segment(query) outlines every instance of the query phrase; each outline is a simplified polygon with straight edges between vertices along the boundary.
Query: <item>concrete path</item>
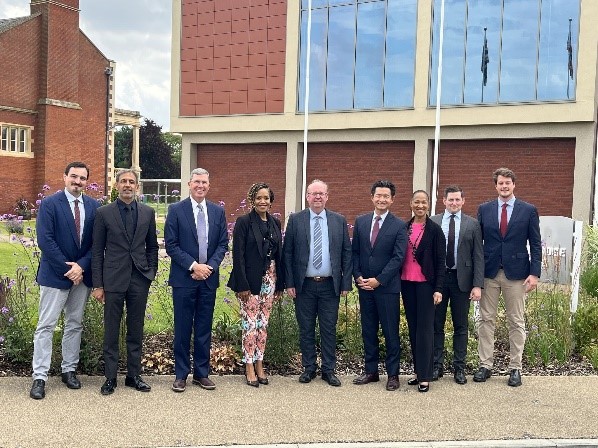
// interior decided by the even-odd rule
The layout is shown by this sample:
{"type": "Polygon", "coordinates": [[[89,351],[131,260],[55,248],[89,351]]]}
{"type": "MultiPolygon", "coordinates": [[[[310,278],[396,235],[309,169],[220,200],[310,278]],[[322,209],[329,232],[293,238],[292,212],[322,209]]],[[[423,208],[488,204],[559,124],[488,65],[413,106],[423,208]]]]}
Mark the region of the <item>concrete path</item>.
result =
{"type": "Polygon", "coordinates": [[[189,384],[185,393],[176,394],[169,389],[174,378],[165,376],[144,377],[153,388],[150,393],[141,393],[124,386],[124,378],[119,377],[119,386],[113,395],[105,397],[98,392],[104,378],[82,376],[83,389],[69,391],[56,376],[49,379],[45,400],[35,401],[28,397],[31,379],[19,377],[0,378],[0,447],[147,447],[292,444],[291,448],[307,443],[332,448],[328,443],[345,442],[344,447],[355,447],[357,442],[377,442],[373,444],[359,444],[360,447],[499,447],[598,446],[598,376],[582,377],[523,377],[523,387],[513,388],[506,386],[507,377],[493,377],[485,383],[474,383],[469,376],[468,385],[458,386],[448,376],[432,384],[430,392],[423,394],[406,385],[407,377],[401,377],[401,388],[395,392],[384,391],[385,381],[364,386],[351,385],[352,377],[341,377],[343,384],[340,388],[330,387],[318,377],[309,384],[300,384],[295,377],[272,377],[270,385],[251,389],[240,376],[212,377],[217,385],[216,391],[207,391],[189,384]],[[596,439],[569,442],[552,439],[596,439]],[[410,442],[400,444],[386,442],[410,442]]]}

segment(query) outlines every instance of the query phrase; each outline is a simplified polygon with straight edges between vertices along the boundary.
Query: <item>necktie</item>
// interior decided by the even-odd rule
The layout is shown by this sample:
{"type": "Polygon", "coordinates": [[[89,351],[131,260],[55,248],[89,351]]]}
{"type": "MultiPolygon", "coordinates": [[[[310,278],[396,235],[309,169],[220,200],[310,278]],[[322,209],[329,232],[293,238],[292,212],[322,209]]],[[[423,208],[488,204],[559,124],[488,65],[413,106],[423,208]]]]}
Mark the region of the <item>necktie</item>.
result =
{"type": "Polygon", "coordinates": [[[313,246],[314,250],[313,263],[315,269],[320,269],[322,265],[322,231],[320,222],[322,218],[320,216],[316,216],[314,226],[314,242],[313,246]]]}
{"type": "Polygon", "coordinates": [[[381,217],[376,215],[374,225],[372,230],[371,239],[371,246],[373,247],[376,241],[380,228],[380,223],[381,217]]]}
{"type": "Polygon", "coordinates": [[[206,223],[205,216],[203,211],[203,207],[200,205],[198,206],[197,223],[197,233],[199,249],[198,258],[198,263],[205,263],[207,260],[207,244],[206,223]]]}
{"type": "Polygon", "coordinates": [[[77,237],[77,242],[80,247],[81,239],[81,221],[80,217],[79,200],[75,198],[74,203],[74,215],[75,225],[77,237]]]}
{"type": "Polygon", "coordinates": [[[454,249],[455,245],[455,214],[451,214],[450,218],[449,227],[447,247],[446,264],[447,268],[452,269],[455,265],[455,253],[454,249]]]}
{"type": "Polygon", "coordinates": [[[508,223],[507,216],[507,203],[504,203],[502,206],[501,218],[500,223],[500,230],[501,236],[504,238],[506,236],[508,223]]]}
{"type": "Polygon", "coordinates": [[[132,208],[130,204],[126,204],[125,207],[125,229],[128,236],[131,241],[133,239],[134,229],[132,212],[132,208]]]}

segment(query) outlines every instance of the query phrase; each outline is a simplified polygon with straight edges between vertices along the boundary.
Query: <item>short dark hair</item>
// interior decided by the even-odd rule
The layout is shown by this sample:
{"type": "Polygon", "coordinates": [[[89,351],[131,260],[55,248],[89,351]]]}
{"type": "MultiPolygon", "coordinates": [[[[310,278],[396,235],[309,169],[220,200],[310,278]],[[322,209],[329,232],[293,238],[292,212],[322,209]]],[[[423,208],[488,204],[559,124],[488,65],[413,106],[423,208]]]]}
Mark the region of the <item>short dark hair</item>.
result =
{"type": "Polygon", "coordinates": [[[88,166],[84,163],[82,162],[76,161],[70,163],[66,166],[64,174],[68,175],[71,168],[83,168],[87,170],[87,178],[89,178],[90,171],[88,166]]]}
{"type": "Polygon", "coordinates": [[[252,207],[254,207],[255,199],[258,191],[262,189],[267,189],[269,192],[270,202],[273,203],[274,201],[274,194],[272,190],[267,183],[262,182],[258,183],[254,183],[249,189],[247,195],[247,200],[252,207]]]}
{"type": "Polygon", "coordinates": [[[378,180],[372,185],[371,189],[371,193],[372,197],[375,194],[376,188],[386,188],[390,189],[391,195],[393,197],[395,196],[396,192],[396,188],[394,184],[391,181],[387,180],[378,180]]]}
{"type": "Polygon", "coordinates": [[[496,186],[498,180],[498,176],[501,176],[506,177],[511,179],[514,184],[516,179],[514,172],[511,170],[507,168],[503,167],[496,169],[493,174],[493,180],[496,186]]]}
{"type": "Polygon", "coordinates": [[[449,185],[445,188],[444,192],[444,196],[445,200],[447,198],[449,193],[461,193],[461,198],[465,197],[464,196],[463,190],[460,186],[456,185],[449,185]]]}
{"type": "Polygon", "coordinates": [[[418,189],[420,190],[415,190],[412,194],[412,198],[410,199],[413,199],[416,194],[421,193],[425,194],[427,198],[428,202],[430,199],[428,192],[424,190],[418,189]]]}

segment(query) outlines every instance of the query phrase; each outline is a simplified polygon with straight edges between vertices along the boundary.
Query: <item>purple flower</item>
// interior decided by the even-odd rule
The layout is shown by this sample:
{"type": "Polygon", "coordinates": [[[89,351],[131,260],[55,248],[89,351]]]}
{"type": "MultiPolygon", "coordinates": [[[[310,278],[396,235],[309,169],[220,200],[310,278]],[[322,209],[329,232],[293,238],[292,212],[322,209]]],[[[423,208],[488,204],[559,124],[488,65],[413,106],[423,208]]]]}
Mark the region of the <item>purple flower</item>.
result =
{"type": "Polygon", "coordinates": [[[5,340],[4,336],[0,336],[0,343],[3,343],[5,340]]]}
{"type": "Polygon", "coordinates": [[[14,317],[11,316],[8,320],[8,321],[11,325],[14,321],[14,317]]]}
{"type": "Polygon", "coordinates": [[[43,184],[42,190],[44,191],[48,191],[50,190],[50,186],[46,184],[44,186],[43,184]]]}
{"type": "Polygon", "coordinates": [[[219,206],[223,207],[225,206],[225,202],[221,200],[218,202],[219,206]]]}
{"type": "Polygon", "coordinates": [[[140,196],[139,194],[139,200],[143,202],[145,198],[145,195],[141,194],[140,196]]]}
{"type": "Polygon", "coordinates": [[[147,313],[149,314],[146,315],[146,319],[149,320],[153,320],[153,318],[152,314],[147,313]]]}
{"type": "Polygon", "coordinates": [[[171,191],[171,194],[174,195],[178,195],[180,192],[181,191],[175,189],[171,191]]]}
{"type": "Polygon", "coordinates": [[[155,194],[153,196],[153,200],[156,201],[160,200],[159,199],[159,195],[155,194]]]}
{"type": "Polygon", "coordinates": [[[4,306],[0,311],[3,314],[7,314],[9,313],[9,309],[8,308],[4,306]]]}

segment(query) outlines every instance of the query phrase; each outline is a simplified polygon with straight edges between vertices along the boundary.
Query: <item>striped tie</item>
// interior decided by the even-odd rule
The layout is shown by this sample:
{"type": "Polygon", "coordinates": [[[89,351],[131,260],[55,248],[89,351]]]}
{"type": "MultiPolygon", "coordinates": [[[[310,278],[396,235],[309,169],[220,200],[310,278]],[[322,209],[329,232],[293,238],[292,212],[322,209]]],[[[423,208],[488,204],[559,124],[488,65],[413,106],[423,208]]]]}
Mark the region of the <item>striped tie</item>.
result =
{"type": "Polygon", "coordinates": [[[322,265],[322,231],[320,222],[322,218],[321,216],[315,216],[314,233],[314,242],[313,246],[314,250],[313,263],[315,269],[320,269],[322,265]]]}

